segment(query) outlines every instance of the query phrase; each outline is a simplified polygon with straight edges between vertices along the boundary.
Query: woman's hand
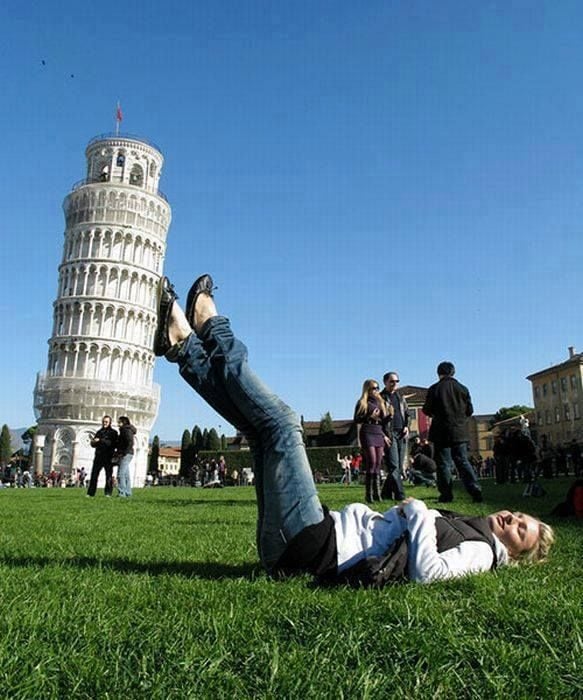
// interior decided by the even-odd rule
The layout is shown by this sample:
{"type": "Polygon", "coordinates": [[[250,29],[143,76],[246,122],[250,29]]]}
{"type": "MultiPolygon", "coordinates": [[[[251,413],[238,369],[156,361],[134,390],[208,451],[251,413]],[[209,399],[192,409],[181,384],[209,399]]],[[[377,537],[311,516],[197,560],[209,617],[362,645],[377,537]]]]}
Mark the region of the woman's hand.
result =
{"type": "Polygon", "coordinates": [[[387,447],[390,447],[391,443],[391,439],[388,436],[384,435],[384,440],[387,447]]]}
{"type": "Polygon", "coordinates": [[[404,507],[415,500],[415,498],[413,497],[406,497],[398,506],[398,511],[400,516],[404,518],[406,517],[404,510],[404,507]]]}

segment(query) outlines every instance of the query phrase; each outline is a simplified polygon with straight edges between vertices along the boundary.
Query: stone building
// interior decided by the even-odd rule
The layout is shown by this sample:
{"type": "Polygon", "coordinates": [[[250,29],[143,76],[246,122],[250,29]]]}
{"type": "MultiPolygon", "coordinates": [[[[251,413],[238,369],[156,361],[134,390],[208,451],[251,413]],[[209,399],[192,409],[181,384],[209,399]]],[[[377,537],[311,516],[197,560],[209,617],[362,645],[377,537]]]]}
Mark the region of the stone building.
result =
{"type": "Polygon", "coordinates": [[[180,447],[160,447],[159,451],[158,468],[158,472],[160,476],[177,476],[180,471],[180,467],[181,451],[180,447]]]}
{"type": "Polygon", "coordinates": [[[582,418],[583,404],[583,353],[576,353],[574,347],[569,347],[567,360],[534,373],[526,377],[532,384],[536,421],[536,429],[539,443],[545,435],[547,444],[556,446],[568,444],[574,439],[580,442],[583,438],[583,422],[582,418]]]}
{"type": "Polygon", "coordinates": [[[471,454],[477,456],[479,455],[484,458],[493,458],[494,435],[490,426],[495,414],[475,414],[468,420],[469,439],[469,450],[471,454]]]}
{"type": "Polygon", "coordinates": [[[164,159],[158,148],[144,139],[122,135],[106,134],[92,139],[86,149],[87,177],[75,184],[63,203],[66,224],[62,258],[58,271],[57,297],[53,305],[53,330],[49,343],[47,372],[38,375],[34,395],[34,406],[38,424],[35,452],[36,468],[47,471],[54,467],[69,472],[81,467],[90,469],[94,453],[89,443],[104,414],[111,415],[115,426],[120,415],[127,415],[137,429],[134,460],[132,469],[134,486],[142,486],[146,475],[149,431],[157,415],[159,400],[159,386],[152,383],[154,359],[152,347],[157,318],[157,286],[162,273],[171,208],[158,186],[164,159]]]}

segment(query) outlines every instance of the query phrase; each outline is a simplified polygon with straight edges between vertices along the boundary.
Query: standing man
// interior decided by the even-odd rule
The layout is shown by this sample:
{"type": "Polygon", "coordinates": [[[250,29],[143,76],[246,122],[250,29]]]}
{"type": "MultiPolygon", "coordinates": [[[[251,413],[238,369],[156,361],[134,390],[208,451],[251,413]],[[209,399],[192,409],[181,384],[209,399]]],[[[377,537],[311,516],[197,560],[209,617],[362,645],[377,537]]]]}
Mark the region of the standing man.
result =
{"type": "Polygon", "coordinates": [[[96,432],[90,443],[95,450],[95,454],[90,479],[87,495],[91,497],[95,496],[99,474],[102,468],[104,468],[106,477],[104,493],[106,497],[111,496],[113,488],[112,475],[113,477],[113,469],[112,458],[118,442],[118,434],[116,430],[111,427],[111,416],[105,415],[102,419],[102,428],[96,432]]]}
{"type": "Polygon", "coordinates": [[[131,424],[129,418],[125,416],[119,416],[118,423],[120,430],[120,435],[117,449],[120,457],[120,463],[118,469],[118,496],[128,498],[132,495],[131,485],[130,465],[133,458],[134,450],[134,436],[136,432],[136,428],[131,424]]]}
{"type": "Polygon", "coordinates": [[[451,362],[441,362],[436,369],[440,380],[428,389],[425,403],[422,410],[428,416],[432,418],[429,434],[429,438],[434,444],[437,469],[437,484],[440,495],[439,502],[448,503],[453,500],[452,482],[452,459],[464,486],[475,502],[483,502],[482,494],[475,472],[468,459],[467,454],[469,439],[467,419],[474,413],[469,390],[454,378],[455,368],[451,362]]]}
{"type": "Polygon", "coordinates": [[[406,399],[398,394],[397,389],[400,381],[397,372],[387,372],[383,377],[384,388],[380,395],[392,408],[392,418],[386,427],[385,431],[390,441],[390,445],[385,448],[385,462],[388,473],[382,488],[381,497],[387,499],[393,498],[398,501],[404,500],[405,494],[402,479],[407,448],[409,429],[409,412],[406,399]]]}

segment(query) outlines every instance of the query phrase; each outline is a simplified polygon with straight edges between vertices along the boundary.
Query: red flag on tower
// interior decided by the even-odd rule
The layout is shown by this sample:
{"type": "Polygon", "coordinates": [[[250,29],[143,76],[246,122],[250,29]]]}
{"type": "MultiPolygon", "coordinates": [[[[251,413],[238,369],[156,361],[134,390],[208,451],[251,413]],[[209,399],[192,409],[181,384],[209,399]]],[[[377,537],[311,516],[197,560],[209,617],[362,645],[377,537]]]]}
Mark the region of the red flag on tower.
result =
{"type": "Polygon", "coordinates": [[[119,101],[118,100],[116,111],[116,135],[120,134],[119,133],[120,124],[123,118],[123,116],[121,108],[119,101]]]}

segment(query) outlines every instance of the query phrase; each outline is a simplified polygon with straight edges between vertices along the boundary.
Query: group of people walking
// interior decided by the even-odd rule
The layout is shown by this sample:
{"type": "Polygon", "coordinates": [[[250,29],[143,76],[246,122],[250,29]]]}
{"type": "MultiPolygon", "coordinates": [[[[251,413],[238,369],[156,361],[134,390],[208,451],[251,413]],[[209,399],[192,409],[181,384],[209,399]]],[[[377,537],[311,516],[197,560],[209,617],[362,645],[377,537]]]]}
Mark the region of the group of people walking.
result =
{"type": "MultiPolygon", "coordinates": [[[[403,500],[405,496],[403,481],[404,463],[407,452],[410,416],[406,398],[398,392],[399,378],[397,372],[386,372],[383,378],[384,387],[382,391],[378,382],[372,379],[365,380],[360,398],[355,406],[354,419],[357,426],[357,440],[362,452],[365,475],[365,498],[368,503],[385,499],[403,500]],[[384,459],[387,469],[387,475],[381,488],[381,468],[384,459]]],[[[439,380],[429,388],[423,408],[424,413],[432,419],[428,437],[435,449],[436,476],[440,503],[450,503],[453,499],[453,478],[452,469],[454,464],[465,488],[475,502],[482,502],[482,494],[475,471],[468,458],[468,446],[469,438],[467,420],[474,413],[469,390],[454,378],[455,368],[451,362],[441,362],[437,368],[439,380]]]]}
{"type": "Polygon", "coordinates": [[[128,417],[120,416],[118,420],[119,433],[112,426],[112,419],[108,414],[102,417],[102,426],[95,434],[91,440],[91,445],[95,450],[95,454],[91,472],[87,496],[94,497],[96,493],[98,480],[101,470],[105,470],[105,485],[104,492],[106,497],[110,497],[113,492],[113,466],[118,465],[117,479],[118,495],[123,498],[129,498],[132,494],[130,468],[134,453],[134,437],[136,433],[136,429],[131,423],[128,417]]]}

